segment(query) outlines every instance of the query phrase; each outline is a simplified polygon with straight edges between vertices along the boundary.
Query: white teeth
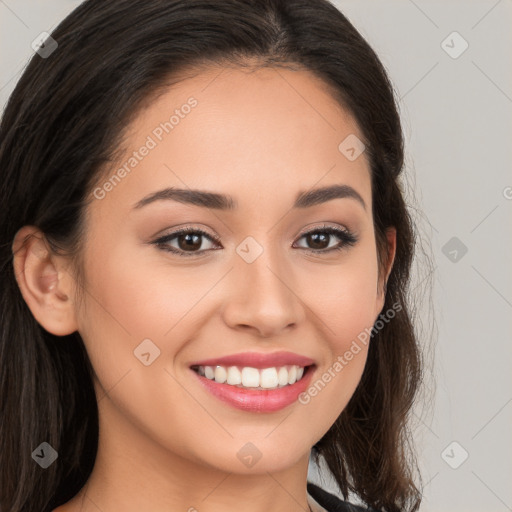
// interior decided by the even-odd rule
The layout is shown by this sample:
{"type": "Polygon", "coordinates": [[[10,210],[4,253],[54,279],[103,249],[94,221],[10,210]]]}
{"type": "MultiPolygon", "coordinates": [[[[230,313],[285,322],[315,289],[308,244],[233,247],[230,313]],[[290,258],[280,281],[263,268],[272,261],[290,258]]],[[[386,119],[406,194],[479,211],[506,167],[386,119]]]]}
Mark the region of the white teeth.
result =
{"type": "Polygon", "coordinates": [[[238,385],[242,383],[242,380],[241,373],[237,367],[236,366],[232,366],[228,368],[227,375],[227,384],[234,385],[238,385]]]}
{"type": "Polygon", "coordinates": [[[213,367],[207,366],[205,368],[204,366],[204,371],[205,377],[211,380],[215,379],[214,378],[214,371],[213,367]]]}
{"type": "Polygon", "coordinates": [[[265,389],[271,389],[293,384],[297,381],[301,379],[304,373],[304,368],[296,365],[292,365],[280,367],[271,367],[262,369],[258,369],[251,367],[244,367],[242,368],[235,366],[226,367],[218,365],[216,366],[201,366],[197,367],[197,372],[201,375],[216,382],[241,387],[265,389]]]}
{"type": "Polygon", "coordinates": [[[278,377],[276,368],[268,368],[266,369],[262,369],[260,375],[260,386],[266,389],[278,387],[278,377]]]}
{"type": "Polygon", "coordinates": [[[280,367],[277,374],[278,380],[278,384],[281,386],[288,384],[288,370],[284,367],[280,367]]]}
{"type": "Polygon", "coordinates": [[[216,366],[214,373],[215,382],[222,383],[226,382],[227,378],[227,372],[225,368],[221,366],[216,366]]]}
{"type": "Polygon", "coordinates": [[[292,366],[288,372],[288,384],[292,384],[296,382],[297,378],[297,368],[296,366],[292,366]]]}
{"type": "Polygon", "coordinates": [[[244,387],[259,387],[260,379],[260,374],[257,368],[245,367],[242,370],[242,383],[244,387]]]}

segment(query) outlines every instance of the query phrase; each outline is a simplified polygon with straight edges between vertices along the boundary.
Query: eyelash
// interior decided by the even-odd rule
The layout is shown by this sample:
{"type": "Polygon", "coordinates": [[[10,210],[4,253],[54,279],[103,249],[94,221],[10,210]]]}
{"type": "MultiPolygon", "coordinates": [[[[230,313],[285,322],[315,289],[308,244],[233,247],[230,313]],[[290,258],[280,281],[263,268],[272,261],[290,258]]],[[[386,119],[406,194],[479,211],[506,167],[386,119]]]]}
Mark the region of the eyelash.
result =
{"type": "MultiPolygon", "coordinates": [[[[192,252],[183,251],[169,246],[167,243],[181,235],[192,234],[198,234],[205,237],[220,245],[220,239],[198,228],[183,228],[159,238],[151,243],[163,250],[176,254],[181,257],[186,257],[195,256],[210,250],[210,249],[192,252]]],[[[357,243],[358,239],[353,233],[346,229],[335,228],[330,226],[323,226],[304,233],[300,236],[299,240],[308,235],[320,233],[324,233],[338,237],[342,241],[339,245],[326,250],[318,249],[304,249],[307,253],[320,254],[330,253],[334,251],[339,251],[354,245],[357,243]]]]}

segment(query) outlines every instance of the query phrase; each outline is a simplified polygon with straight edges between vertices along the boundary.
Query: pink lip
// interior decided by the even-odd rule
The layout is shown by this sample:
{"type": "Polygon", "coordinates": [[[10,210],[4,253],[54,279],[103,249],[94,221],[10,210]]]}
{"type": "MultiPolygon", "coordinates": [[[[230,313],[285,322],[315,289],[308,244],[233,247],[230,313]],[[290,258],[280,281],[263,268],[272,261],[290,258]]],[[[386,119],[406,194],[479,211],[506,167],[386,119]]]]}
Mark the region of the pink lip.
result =
{"type": "Polygon", "coordinates": [[[230,355],[218,358],[199,361],[191,364],[190,366],[231,366],[250,367],[259,369],[273,367],[277,367],[289,365],[295,365],[304,367],[312,365],[315,363],[312,359],[291,352],[279,351],[280,352],[266,353],[248,352],[230,355]]]}
{"type": "Polygon", "coordinates": [[[302,378],[296,383],[279,388],[265,390],[244,388],[226,384],[221,384],[202,376],[191,370],[205,388],[208,391],[217,398],[234,407],[248,412],[269,413],[280,410],[288,406],[297,401],[299,395],[305,391],[310,384],[315,367],[311,366],[306,369],[302,378]]]}

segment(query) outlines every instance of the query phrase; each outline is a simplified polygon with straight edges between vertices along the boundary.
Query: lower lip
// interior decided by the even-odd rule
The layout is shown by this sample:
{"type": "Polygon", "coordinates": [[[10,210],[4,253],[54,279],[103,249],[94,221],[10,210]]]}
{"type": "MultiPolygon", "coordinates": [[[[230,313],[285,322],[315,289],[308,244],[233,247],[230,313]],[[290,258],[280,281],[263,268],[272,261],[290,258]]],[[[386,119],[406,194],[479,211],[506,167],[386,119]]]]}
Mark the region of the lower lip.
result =
{"type": "Polygon", "coordinates": [[[271,389],[266,390],[243,388],[226,384],[221,384],[200,375],[193,370],[191,370],[205,388],[213,395],[223,401],[241,410],[252,412],[260,412],[265,413],[278,411],[290,405],[295,402],[300,394],[305,391],[311,380],[314,369],[314,366],[310,366],[299,381],[294,384],[285,386],[281,388],[271,389]]]}

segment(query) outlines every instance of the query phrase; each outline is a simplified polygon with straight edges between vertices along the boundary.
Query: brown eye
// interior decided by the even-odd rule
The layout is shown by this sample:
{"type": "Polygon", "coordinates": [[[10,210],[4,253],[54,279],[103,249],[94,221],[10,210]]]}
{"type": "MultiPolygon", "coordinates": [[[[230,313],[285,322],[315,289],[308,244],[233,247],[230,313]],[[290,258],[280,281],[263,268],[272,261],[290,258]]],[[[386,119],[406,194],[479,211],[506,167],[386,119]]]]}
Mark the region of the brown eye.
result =
{"type": "Polygon", "coordinates": [[[183,234],[177,236],[178,245],[181,250],[189,250],[200,249],[202,244],[202,238],[201,240],[202,235],[198,235],[189,233],[183,234]]]}
{"type": "Polygon", "coordinates": [[[327,253],[336,250],[340,250],[354,245],[358,239],[348,230],[326,226],[308,232],[302,235],[300,239],[304,238],[308,247],[304,248],[314,253],[327,253]],[[329,244],[334,237],[340,240],[337,245],[329,246],[329,244]]]}
{"type": "Polygon", "coordinates": [[[207,233],[199,229],[194,229],[186,228],[174,232],[161,237],[152,243],[169,252],[175,253],[181,256],[192,256],[199,255],[207,251],[212,249],[203,247],[203,243],[205,238],[212,242],[219,244],[219,241],[207,233]],[[177,247],[171,244],[175,239],[177,243],[177,247]]]}
{"type": "Polygon", "coordinates": [[[317,233],[312,233],[305,235],[309,245],[313,249],[324,249],[328,247],[330,239],[332,235],[324,233],[320,233],[316,232],[317,233]]]}

